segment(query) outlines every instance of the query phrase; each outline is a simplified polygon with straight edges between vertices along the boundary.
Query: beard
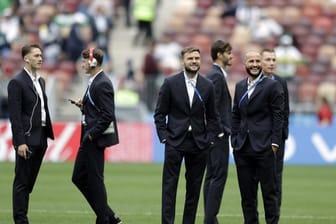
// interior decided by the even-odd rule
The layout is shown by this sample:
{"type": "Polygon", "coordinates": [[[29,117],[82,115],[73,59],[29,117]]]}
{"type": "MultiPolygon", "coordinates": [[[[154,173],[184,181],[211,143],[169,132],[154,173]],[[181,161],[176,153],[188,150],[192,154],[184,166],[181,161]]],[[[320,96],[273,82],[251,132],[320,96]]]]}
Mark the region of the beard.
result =
{"type": "Polygon", "coordinates": [[[262,70],[263,69],[259,68],[259,72],[256,74],[252,73],[249,68],[246,67],[246,69],[245,67],[246,71],[248,74],[249,75],[255,79],[256,78],[261,74],[262,70]]]}
{"type": "Polygon", "coordinates": [[[191,69],[191,68],[186,66],[185,69],[186,72],[190,74],[195,74],[199,71],[200,67],[201,66],[197,66],[197,69],[191,69]]]}

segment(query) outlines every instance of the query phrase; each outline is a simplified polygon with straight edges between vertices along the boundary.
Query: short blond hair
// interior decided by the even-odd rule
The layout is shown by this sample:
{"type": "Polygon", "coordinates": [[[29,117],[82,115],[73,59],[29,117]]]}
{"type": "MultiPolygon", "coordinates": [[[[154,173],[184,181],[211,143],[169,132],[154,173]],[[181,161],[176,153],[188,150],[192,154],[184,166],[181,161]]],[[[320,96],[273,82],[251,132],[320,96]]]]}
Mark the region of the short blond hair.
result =
{"type": "Polygon", "coordinates": [[[197,47],[193,46],[189,46],[184,48],[183,48],[181,52],[181,57],[183,58],[186,53],[191,53],[196,51],[196,52],[200,53],[200,49],[197,47]]]}

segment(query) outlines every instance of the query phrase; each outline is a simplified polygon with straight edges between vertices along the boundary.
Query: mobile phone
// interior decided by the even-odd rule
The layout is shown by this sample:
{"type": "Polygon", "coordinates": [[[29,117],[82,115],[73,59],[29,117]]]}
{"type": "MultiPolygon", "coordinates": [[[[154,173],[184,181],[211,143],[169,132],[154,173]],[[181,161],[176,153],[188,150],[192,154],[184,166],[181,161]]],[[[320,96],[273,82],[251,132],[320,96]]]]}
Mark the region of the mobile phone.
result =
{"type": "Polygon", "coordinates": [[[73,99],[68,99],[69,102],[73,104],[76,104],[76,101],[72,100],[73,99]]]}
{"type": "Polygon", "coordinates": [[[26,159],[30,159],[32,155],[32,151],[28,149],[26,152],[26,159]]]}

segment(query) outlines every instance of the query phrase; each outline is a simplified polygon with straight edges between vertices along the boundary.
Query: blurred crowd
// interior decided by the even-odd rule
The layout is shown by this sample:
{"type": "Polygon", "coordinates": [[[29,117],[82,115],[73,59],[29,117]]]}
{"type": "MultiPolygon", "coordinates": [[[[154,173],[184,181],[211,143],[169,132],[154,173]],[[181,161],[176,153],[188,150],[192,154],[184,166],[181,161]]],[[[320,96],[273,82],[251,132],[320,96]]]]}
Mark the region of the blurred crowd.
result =
{"type": "Polygon", "coordinates": [[[336,96],[336,3],[332,0],[298,0],[294,1],[286,0],[195,0],[186,0],[177,5],[174,13],[168,23],[163,35],[167,36],[182,46],[193,44],[199,46],[203,52],[201,71],[204,75],[208,72],[211,65],[209,47],[213,40],[222,39],[230,42],[233,47],[234,60],[230,70],[228,79],[231,90],[233,90],[235,83],[242,78],[244,73],[241,61],[242,53],[248,48],[260,49],[265,48],[274,48],[277,56],[277,74],[285,78],[288,83],[292,113],[315,113],[323,97],[326,97],[333,110],[335,110],[336,96]]]}
{"type": "MultiPolygon", "coordinates": [[[[0,10],[0,64],[2,111],[6,110],[5,102],[6,94],[6,83],[10,77],[22,69],[21,48],[25,43],[37,43],[44,48],[44,62],[42,71],[42,75],[50,75],[56,77],[59,85],[58,93],[66,90],[68,86],[77,74],[77,65],[83,49],[87,47],[98,47],[104,50],[105,54],[105,63],[108,68],[110,64],[109,45],[110,35],[113,28],[113,17],[114,1],[108,0],[63,0],[59,1],[51,0],[24,0],[6,1],[1,1],[0,10]]],[[[6,112],[1,114],[6,117],[6,112]]]]}
{"type": "MultiPolygon", "coordinates": [[[[201,73],[206,74],[211,66],[210,45],[215,39],[222,39],[230,42],[233,47],[234,60],[230,70],[229,83],[231,90],[236,82],[242,78],[241,52],[248,48],[261,48],[266,47],[275,48],[278,62],[277,73],[288,81],[292,112],[314,113],[317,109],[316,105],[324,96],[331,106],[336,104],[336,4],[334,0],[270,0],[189,0],[177,1],[173,13],[169,17],[161,34],[155,31],[155,21],[160,19],[157,11],[163,0],[17,0],[2,0],[0,6],[0,52],[1,106],[6,97],[6,82],[21,66],[20,47],[27,42],[38,42],[44,49],[44,63],[43,70],[56,78],[61,93],[66,90],[78,73],[78,61],[81,51],[86,47],[99,47],[105,51],[105,69],[107,74],[113,74],[113,60],[110,49],[117,45],[110,37],[115,28],[114,23],[120,17],[118,8],[123,7],[124,27],[137,30],[132,41],[132,46],[141,46],[145,52],[143,57],[126,60],[127,70],[123,78],[111,76],[115,81],[115,88],[122,90],[116,101],[137,103],[142,100],[149,111],[153,111],[158,89],[164,77],[180,69],[180,48],[193,43],[202,49],[202,60],[201,73]],[[131,96],[133,100],[123,100],[131,96]],[[135,67],[135,64],[141,64],[140,68],[135,67]],[[140,63],[133,63],[136,59],[140,63]]],[[[7,115],[0,111],[1,116],[7,115]]],[[[5,106],[0,110],[5,111],[5,106]]]]}
{"type": "Polygon", "coordinates": [[[14,1],[6,0],[0,2],[0,68],[1,90],[0,94],[1,107],[0,114],[1,118],[7,118],[7,105],[6,107],[7,93],[6,88],[9,79],[20,70],[22,69],[21,48],[25,43],[38,43],[43,49],[44,62],[41,75],[48,76],[56,79],[57,87],[57,94],[60,95],[68,90],[79,72],[79,60],[83,49],[89,47],[97,47],[103,50],[105,54],[104,59],[104,69],[107,74],[111,75],[111,79],[115,82],[115,87],[130,88],[140,92],[136,84],[132,84],[135,78],[135,69],[132,60],[127,60],[127,69],[121,81],[119,77],[114,76],[112,55],[110,53],[114,43],[111,39],[111,35],[114,29],[115,20],[119,18],[118,8],[123,7],[125,26],[131,29],[134,27],[137,31],[133,39],[133,45],[151,45],[154,40],[153,22],[156,17],[156,10],[160,2],[156,0],[62,0],[16,0],[14,1]]]}

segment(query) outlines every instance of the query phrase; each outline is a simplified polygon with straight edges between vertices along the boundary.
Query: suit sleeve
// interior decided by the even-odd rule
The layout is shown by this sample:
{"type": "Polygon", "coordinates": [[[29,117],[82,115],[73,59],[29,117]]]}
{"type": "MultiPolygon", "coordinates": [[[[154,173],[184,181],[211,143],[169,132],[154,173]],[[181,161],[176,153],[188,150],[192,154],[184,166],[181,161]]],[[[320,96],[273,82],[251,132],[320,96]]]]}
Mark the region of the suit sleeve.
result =
{"type": "Polygon", "coordinates": [[[214,77],[212,78],[211,79],[214,86],[215,94],[215,103],[216,105],[220,105],[222,102],[220,101],[220,97],[222,94],[223,88],[221,88],[221,84],[219,79],[214,77]]]}
{"type": "Polygon", "coordinates": [[[219,115],[218,114],[215,105],[215,91],[214,87],[212,83],[210,83],[209,90],[209,97],[206,103],[206,118],[209,134],[208,132],[210,141],[215,141],[216,136],[223,132],[220,123],[219,115]]]}
{"type": "Polygon", "coordinates": [[[215,103],[216,112],[217,114],[219,123],[221,127],[219,127],[223,130],[224,128],[222,124],[222,121],[219,114],[220,111],[218,109],[220,104],[224,103],[226,102],[221,102],[221,97],[223,90],[220,80],[220,79],[215,76],[210,76],[208,77],[212,82],[214,87],[215,103]]]}
{"type": "Polygon", "coordinates": [[[161,142],[168,137],[167,126],[167,120],[166,118],[169,112],[170,108],[170,89],[169,84],[167,79],[166,78],[160,89],[156,107],[154,114],[154,121],[155,123],[158,136],[161,142]]]}
{"type": "Polygon", "coordinates": [[[271,103],[270,101],[272,116],[272,143],[278,144],[279,146],[282,138],[282,134],[284,119],[283,120],[284,115],[283,110],[284,112],[284,92],[282,87],[280,83],[278,82],[274,82],[274,83],[271,87],[272,94],[271,95],[271,103]]]}
{"type": "Polygon", "coordinates": [[[232,137],[236,135],[238,135],[237,134],[239,130],[240,123],[241,117],[240,112],[238,106],[239,99],[240,99],[238,95],[238,90],[239,88],[237,84],[235,88],[235,89],[233,105],[232,114],[232,126],[231,130],[232,134],[231,133],[232,137]]]}
{"type": "Polygon", "coordinates": [[[8,87],[8,100],[9,112],[13,137],[14,141],[17,146],[26,143],[25,140],[23,124],[22,119],[22,88],[20,84],[14,79],[9,82],[8,87]]]}
{"type": "Polygon", "coordinates": [[[95,88],[99,91],[95,94],[99,96],[95,98],[94,98],[96,105],[99,109],[100,113],[100,115],[94,127],[90,130],[90,134],[92,137],[94,139],[100,136],[115,119],[114,114],[115,114],[114,109],[115,109],[114,102],[114,93],[113,88],[111,84],[107,82],[104,82],[95,88]]]}
{"type": "Polygon", "coordinates": [[[287,83],[284,79],[283,81],[284,99],[284,114],[283,135],[283,139],[287,139],[288,138],[289,130],[289,116],[290,112],[289,103],[289,96],[287,83]]]}

